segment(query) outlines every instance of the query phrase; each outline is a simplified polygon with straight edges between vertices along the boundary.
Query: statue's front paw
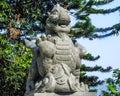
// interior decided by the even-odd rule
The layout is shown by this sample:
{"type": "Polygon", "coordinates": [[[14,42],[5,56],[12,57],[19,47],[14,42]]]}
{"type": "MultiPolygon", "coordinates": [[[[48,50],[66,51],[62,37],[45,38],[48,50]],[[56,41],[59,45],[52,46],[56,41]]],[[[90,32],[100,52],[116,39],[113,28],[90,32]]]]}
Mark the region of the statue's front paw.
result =
{"type": "Polygon", "coordinates": [[[36,45],[37,45],[41,42],[41,38],[37,38],[36,41],[36,45]]]}
{"type": "Polygon", "coordinates": [[[48,40],[47,39],[46,35],[42,34],[44,35],[40,35],[42,36],[40,37],[42,41],[48,40]]]}
{"type": "Polygon", "coordinates": [[[38,45],[38,47],[40,43],[48,39],[49,38],[45,36],[47,35],[42,34],[44,35],[42,35],[38,38],[36,40],[36,45],[38,45]]]}

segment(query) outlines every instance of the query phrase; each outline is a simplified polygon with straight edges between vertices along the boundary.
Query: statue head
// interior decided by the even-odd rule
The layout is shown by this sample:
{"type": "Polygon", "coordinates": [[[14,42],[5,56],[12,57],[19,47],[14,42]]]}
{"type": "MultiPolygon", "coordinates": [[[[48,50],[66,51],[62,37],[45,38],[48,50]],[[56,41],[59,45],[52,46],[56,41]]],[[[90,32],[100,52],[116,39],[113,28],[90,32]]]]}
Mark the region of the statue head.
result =
{"type": "Polygon", "coordinates": [[[65,33],[69,33],[70,31],[70,24],[69,26],[70,22],[70,17],[66,9],[65,9],[59,5],[58,4],[54,6],[50,14],[49,13],[49,17],[47,19],[46,23],[46,27],[47,31],[53,32],[54,31],[56,33],[62,32],[65,33]]]}

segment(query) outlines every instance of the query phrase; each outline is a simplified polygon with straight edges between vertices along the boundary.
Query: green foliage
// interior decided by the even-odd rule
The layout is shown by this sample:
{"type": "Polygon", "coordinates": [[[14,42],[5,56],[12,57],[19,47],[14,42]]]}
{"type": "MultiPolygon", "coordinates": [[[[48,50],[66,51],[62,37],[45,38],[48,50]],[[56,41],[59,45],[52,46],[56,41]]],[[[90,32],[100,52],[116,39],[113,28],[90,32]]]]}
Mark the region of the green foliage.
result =
{"type": "Polygon", "coordinates": [[[12,7],[10,7],[10,6],[5,0],[1,0],[0,3],[0,10],[3,10],[1,11],[0,12],[0,23],[2,23],[2,25],[0,24],[1,25],[0,29],[5,28],[6,28],[6,26],[9,22],[11,18],[11,17],[14,13],[12,12],[14,11],[12,7]]]}
{"type": "Polygon", "coordinates": [[[120,69],[117,69],[113,70],[113,77],[112,78],[108,78],[106,81],[107,86],[107,90],[102,90],[102,94],[105,96],[119,96],[120,94],[120,69]]]}
{"type": "Polygon", "coordinates": [[[80,80],[84,82],[86,85],[87,83],[89,87],[92,86],[90,87],[95,87],[96,86],[104,83],[104,81],[102,80],[98,80],[100,79],[96,76],[88,76],[86,75],[80,78],[80,80]]]}
{"type": "Polygon", "coordinates": [[[105,69],[101,66],[96,65],[96,66],[93,67],[87,66],[84,64],[81,65],[81,70],[84,71],[89,71],[87,72],[96,71],[103,72],[107,72],[111,71],[112,67],[110,67],[110,66],[105,69]]]}
{"type": "Polygon", "coordinates": [[[99,59],[101,57],[99,55],[95,57],[93,56],[89,53],[85,54],[82,58],[90,61],[94,61],[99,59]]]}
{"type": "Polygon", "coordinates": [[[14,94],[16,96],[23,96],[23,94],[25,90],[25,83],[28,69],[30,65],[31,59],[31,55],[30,50],[25,47],[22,43],[14,45],[12,45],[8,42],[6,38],[1,35],[0,36],[0,64],[1,68],[0,66],[0,86],[1,84],[0,90],[0,94],[7,95],[14,94]],[[22,89],[24,90],[21,90],[22,89]],[[13,90],[15,91],[12,91],[13,90]]]}

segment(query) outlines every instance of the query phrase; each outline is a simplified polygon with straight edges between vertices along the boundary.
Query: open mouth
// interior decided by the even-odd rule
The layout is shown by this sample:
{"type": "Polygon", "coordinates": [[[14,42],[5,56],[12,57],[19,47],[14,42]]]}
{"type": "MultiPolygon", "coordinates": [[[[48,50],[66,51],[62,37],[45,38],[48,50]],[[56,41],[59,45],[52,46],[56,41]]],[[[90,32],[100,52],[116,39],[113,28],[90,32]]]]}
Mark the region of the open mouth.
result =
{"type": "Polygon", "coordinates": [[[65,25],[59,25],[63,28],[65,28],[67,26],[65,25]]]}

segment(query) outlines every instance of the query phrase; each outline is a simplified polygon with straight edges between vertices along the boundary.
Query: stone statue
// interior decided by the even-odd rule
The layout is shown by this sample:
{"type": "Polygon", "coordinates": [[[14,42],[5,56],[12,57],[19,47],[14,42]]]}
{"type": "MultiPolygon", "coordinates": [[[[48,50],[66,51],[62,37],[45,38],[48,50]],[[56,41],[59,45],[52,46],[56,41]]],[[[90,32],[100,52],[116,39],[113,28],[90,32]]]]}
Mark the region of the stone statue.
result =
{"type": "Polygon", "coordinates": [[[85,48],[76,42],[72,43],[74,42],[69,38],[68,34],[70,31],[70,17],[66,9],[63,8],[58,4],[54,6],[54,7],[49,15],[48,19],[46,21],[46,35],[43,35],[34,42],[25,39],[25,43],[27,47],[31,49],[33,55],[31,67],[30,67],[26,85],[26,91],[25,96],[30,96],[28,95],[32,93],[51,92],[79,92],[88,91],[88,90],[85,84],[81,83],[79,83],[80,70],[81,60],[81,56],[86,52],[85,48]]]}

